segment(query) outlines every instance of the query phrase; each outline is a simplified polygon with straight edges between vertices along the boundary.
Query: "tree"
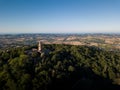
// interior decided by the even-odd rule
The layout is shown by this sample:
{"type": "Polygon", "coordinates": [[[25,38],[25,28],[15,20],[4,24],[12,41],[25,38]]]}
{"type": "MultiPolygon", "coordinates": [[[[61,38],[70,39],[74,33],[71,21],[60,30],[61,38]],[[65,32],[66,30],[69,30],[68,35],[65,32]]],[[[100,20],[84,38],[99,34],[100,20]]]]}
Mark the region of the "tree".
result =
{"type": "Polygon", "coordinates": [[[68,68],[68,71],[72,72],[76,69],[74,67],[70,65],[68,68]]]}

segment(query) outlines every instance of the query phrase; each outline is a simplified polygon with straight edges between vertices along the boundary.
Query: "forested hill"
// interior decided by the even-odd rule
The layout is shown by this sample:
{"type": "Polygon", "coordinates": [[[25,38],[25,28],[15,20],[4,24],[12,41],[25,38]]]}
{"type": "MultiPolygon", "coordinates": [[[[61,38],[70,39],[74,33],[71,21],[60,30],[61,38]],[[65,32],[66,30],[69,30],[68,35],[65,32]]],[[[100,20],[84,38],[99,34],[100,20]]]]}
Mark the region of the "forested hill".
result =
{"type": "Polygon", "coordinates": [[[120,90],[120,53],[115,51],[111,51],[100,49],[96,47],[81,46],[65,45],[44,45],[43,47],[43,51],[41,54],[33,50],[32,52],[32,48],[37,48],[37,46],[25,47],[11,48],[7,50],[1,50],[0,53],[0,90],[60,90],[64,89],[69,90],[104,90],[102,89],[111,90],[120,90]]]}

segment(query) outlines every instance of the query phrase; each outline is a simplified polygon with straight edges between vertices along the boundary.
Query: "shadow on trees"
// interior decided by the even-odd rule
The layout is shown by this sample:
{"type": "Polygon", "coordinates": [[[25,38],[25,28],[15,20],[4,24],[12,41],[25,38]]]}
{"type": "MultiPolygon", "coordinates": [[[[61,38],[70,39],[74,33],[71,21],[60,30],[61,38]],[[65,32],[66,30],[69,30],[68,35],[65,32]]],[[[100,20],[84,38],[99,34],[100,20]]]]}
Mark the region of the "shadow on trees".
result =
{"type": "Polygon", "coordinates": [[[120,86],[118,85],[113,85],[111,80],[107,78],[104,78],[100,76],[95,74],[90,68],[82,67],[80,68],[79,68],[75,71],[71,73],[68,77],[59,79],[53,78],[52,80],[53,82],[48,86],[48,90],[63,90],[61,89],[66,90],[64,89],[69,90],[106,90],[104,89],[109,90],[120,90],[120,86]]]}

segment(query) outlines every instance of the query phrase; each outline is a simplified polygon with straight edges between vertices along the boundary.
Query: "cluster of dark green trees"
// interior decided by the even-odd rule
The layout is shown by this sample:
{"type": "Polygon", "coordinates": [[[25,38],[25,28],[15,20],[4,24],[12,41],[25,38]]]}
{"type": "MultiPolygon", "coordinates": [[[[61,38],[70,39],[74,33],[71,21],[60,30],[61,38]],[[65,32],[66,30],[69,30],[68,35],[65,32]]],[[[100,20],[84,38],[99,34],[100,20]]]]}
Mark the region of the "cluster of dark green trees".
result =
{"type": "Polygon", "coordinates": [[[0,90],[59,90],[63,89],[76,90],[80,90],[78,89],[84,90],[88,89],[89,90],[95,90],[108,89],[119,90],[120,88],[120,53],[115,51],[109,51],[105,50],[95,47],[82,46],[64,45],[58,45],[54,44],[56,45],[45,45],[44,44],[43,49],[49,51],[46,55],[46,53],[40,53],[33,51],[32,52],[32,48],[37,46],[27,47],[11,48],[7,50],[1,50],[0,53],[0,90]]]}

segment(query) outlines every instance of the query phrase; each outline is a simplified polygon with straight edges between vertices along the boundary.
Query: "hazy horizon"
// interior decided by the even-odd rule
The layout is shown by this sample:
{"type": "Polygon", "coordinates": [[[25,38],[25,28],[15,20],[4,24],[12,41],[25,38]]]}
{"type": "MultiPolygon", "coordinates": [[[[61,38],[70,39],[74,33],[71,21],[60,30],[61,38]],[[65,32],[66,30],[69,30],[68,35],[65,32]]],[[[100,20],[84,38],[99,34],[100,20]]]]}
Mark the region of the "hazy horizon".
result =
{"type": "Polygon", "coordinates": [[[119,13],[120,5],[120,0],[0,0],[0,32],[1,34],[8,33],[34,33],[120,33],[120,11],[119,13]]]}

